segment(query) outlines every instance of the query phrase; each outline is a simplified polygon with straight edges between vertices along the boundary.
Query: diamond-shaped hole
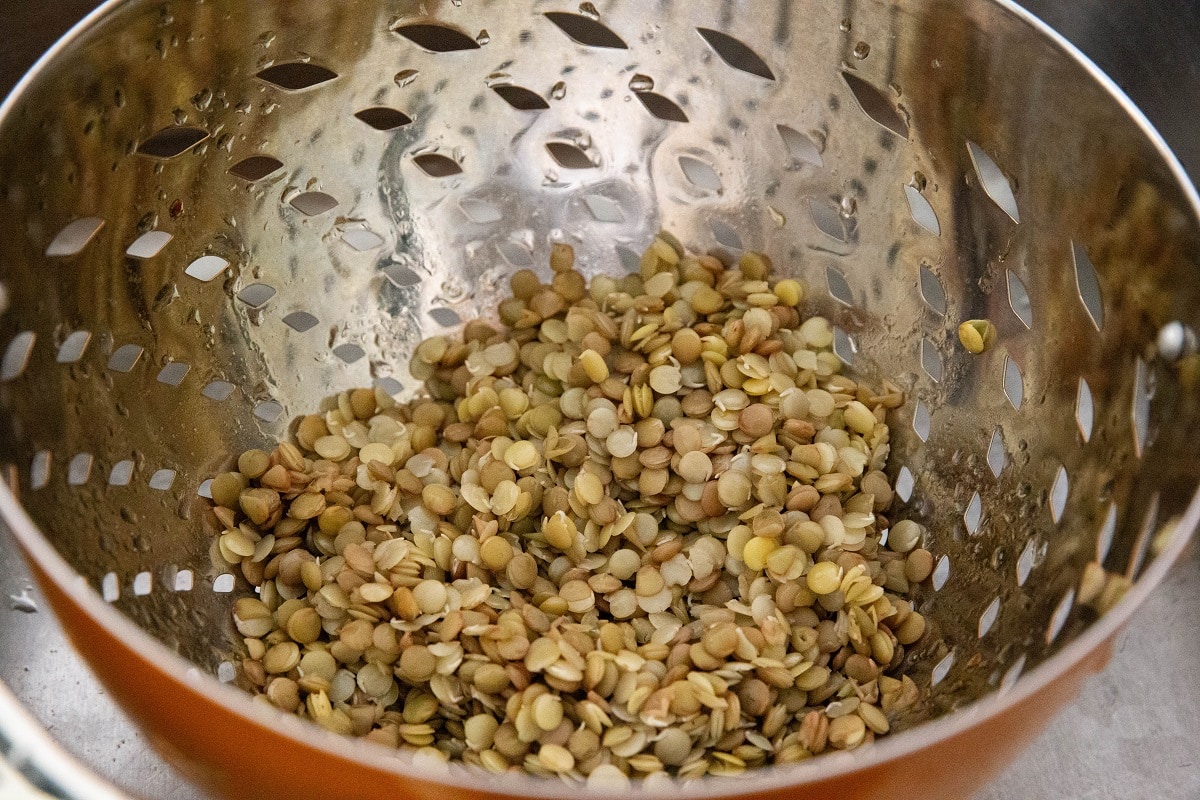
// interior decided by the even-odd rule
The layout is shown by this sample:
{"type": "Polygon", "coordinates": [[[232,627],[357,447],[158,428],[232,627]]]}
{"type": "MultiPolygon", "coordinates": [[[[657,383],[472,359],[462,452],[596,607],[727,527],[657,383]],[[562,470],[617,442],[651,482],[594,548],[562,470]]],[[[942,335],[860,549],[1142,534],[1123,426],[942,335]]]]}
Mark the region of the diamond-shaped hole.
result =
{"type": "Polygon", "coordinates": [[[596,221],[606,223],[621,223],[625,222],[625,216],[620,204],[616,201],[600,195],[587,195],[583,199],[590,213],[596,221]]]}
{"type": "Polygon", "coordinates": [[[734,228],[728,224],[720,220],[713,220],[710,224],[710,228],[716,241],[723,246],[735,250],[744,250],[742,241],[740,236],[734,228]]]}
{"type": "Polygon", "coordinates": [[[981,615],[978,624],[978,638],[983,639],[992,628],[999,615],[1001,606],[999,597],[992,600],[981,615]]]}
{"type": "Polygon", "coordinates": [[[1088,442],[1092,434],[1094,421],[1094,405],[1092,393],[1090,387],[1085,378],[1081,377],[1078,386],[1076,402],[1075,417],[1084,443],[1088,442]]]}
{"type": "Polygon", "coordinates": [[[1026,545],[1018,558],[1016,565],[1017,582],[1018,586],[1023,586],[1027,580],[1034,566],[1037,554],[1036,553],[1037,546],[1035,540],[1031,539],[1026,545]]]}
{"type": "Polygon", "coordinates": [[[50,451],[43,450],[35,453],[31,461],[30,474],[30,486],[32,490],[37,490],[45,487],[48,483],[51,475],[52,455],[50,451]]]}
{"type": "Polygon", "coordinates": [[[914,186],[904,185],[904,190],[912,217],[918,225],[936,236],[940,236],[940,224],[935,211],[929,201],[914,186]]]}
{"type": "Polygon", "coordinates": [[[895,488],[896,494],[903,502],[907,502],[911,499],[915,483],[913,475],[907,466],[902,466],[897,476],[895,488]]]}
{"type": "Polygon", "coordinates": [[[929,338],[923,338],[920,344],[920,361],[923,369],[930,379],[936,383],[941,381],[943,376],[943,366],[941,358],[936,346],[929,338]]]}
{"type": "Polygon", "coordinates": [[[219,256],[207,255],[194,260],[185,270],[185,274],[204,282],[211,281],[223,272],[230,265],[229,261],[219,256]]]}
{"type": "Polygon", "coordinates": [[[720,177],[712,166],[705,162],[690,156],[682,156],[677,160],[687,181],[696,188],[708,192],[722,192],[722,183],[720,177]]]}
{"type": "Polygon", "coordinates": [[[409,40],[424,50],[435,53],[457,52],[480,49],[481,45],[475,38],[460,30],[444,25],[421,23],[417,24],[402,25],[392,28],[394,32],[409,40]]]}
{"type": "Polygon", "coordinates": [[[283,168],[284,163],[272,156],[258,155],[246,158],[230,167],[228,171],[237,177],[252,183],[268,177],[283,168]]]}
{"type": "Polygon", "coordinates": [[[591,158],[585,151],[576,145],[568,142],[555,141],[546,143],[546,149],[557,164],[565,169],[576,170],[586,170],[596,167],[591,158]]]}
{"type": "Polygon", "coordinates": [[[833,352],[842,362],[848,366],[853,366],[854,361],[858,351],[856,342],[845,330],[838,326],[833,326],[833,352]]]}
{"type": "Polygon", "coordinates": [[[316,191],[300,193],[290,200],[290,205],[306,216],[317,216],[332,210],[338,206],[338,201],[327,193],[316,191]]]}
{"type": "Polygon", "coordinates": [[[1006,356],[1004,369],[1003,386],[1005,395],[1015,410],[1020,411],[1023,401],[1023,378],[1020,368],[1010,356],[1006,356]]]}
{"type": "Polygon", "coordinates": [[[402,393],[404,389],[402,384],[394,378],[390,377],[382,377],[377,379],[374,384],[377,388],[381,389],[390,396],[395,397],[402,393]]]}
{"type": "Polygon", "coordinates": [[[1010,306],[1016,316],[1027,329],[1032,329],[1033,317],[1030,299],[1024,283],[1010,270],[1006,270],[1008,295],[1010,306]]]}
{"type": "Polygon", "coordinates": [[[885,94],[869,82],[850,71],[843,70],[842,75],[862,111],[883,128],[902,138],[907,139],[909,134],[908,123],[885,94]]]}
{"type": "Polygon", "coordinates": [[[640,267],[640,260],[641,256],[633,249],[618,244],[614,249],[620,262],[626,271],[631,272],[637,272],[640,267]]]}
{"type": "Polygon", "coordinates": [[[513,108],[519,111],[541,111],[549,108],[547,101],[539,94],[527,88],[509,84],[491,85],[492,90],[513,108]]]}
{"type": "Polygon", "coordinates": [[[192,570],[181,570],[176,573],[173,585],[173,591],[178,592],[192,591],[194,583],[194,576],[192,570]]]}
{"type": "Polygon", "coordinates": [[[109,572],[103,576],[101,584],[101,591],[103,599],[108,603],[112,603],[119,599],[120,595],[119,579],[115,573],[109,572]]]}
{"type": "Polygon", "coordinates": [[[823,160],[820,149],[813,139],[809,136],[786,125],[777,125],[777,130],[793,158],[798,161],[818,167],[823,166],[823,160]]]}
{"type": "Polygon", "coordinates": [[[308,312],[302,311],[297,311],[284,316],[282,321],[291,328],[297,332],[302,333],[306,332],[319,324],[318,318],[308,312]]]}
{"type": "Polygon", "coordinates": [[[397,264],[392,264],[383,270],[385,277],[394,285],[399,288],[403,288],[421,285],[422,281],[421,276],[408,267],[397,264]]]}
{"type": "Polygon", "coordinates": [[[686,123],[690,120],[683,109],[673,100],[661,94],[650,91],[643,91],[634,93],[649,113],[658,119],[670,122],[686,123]]]}
{"type": "Polygon", "coordinates": [[[464,198],[459,204],[460,208],[469,221],[475,224],[483,225],[496,223],[503,219],[503,214],[495,205],[485,200],[477,198],[464,198]]]}
{"type": "Polygon", "coordinates": [[[1139,356],[1136,360],[1131,413],[1132,430],[1135,453],[1139,458],[1143,455],[1147,440],[1149,429],[1150,401],[1149,378],[1148,368],[1143,360],[1139,356]]]}
{"type": "Polygon", "coordinates": [[[362,359],[366,355],[364,350],[359,345],[352,343],[344,343],[333,348],[332,353],[346,364],[352,364],[362,359]]]}
{"type": "Polygon", "coordinates": [[[140,597],[146,596],[150,594],[152,590],[152,578],[151,573],[144,571],[135,575],[132,585],[134,595],[140,597]]]}
{"type": "Polygon", "coordinates": [[[355,113],[355,117],[375,130],[387,132],[412,124],[413,119],[403,112],[389,107],[371,107],[355,113]]]}
{"type": "Polygon", "coordinates": [[[70,461],[68,465],[67,481],[68,485],[75,486],[80,486],[86,484],[90,477],[94,460],[93,456],[89,453],[77,453],[70,461]]]}
{"type": "Polygon", "coordinates": [[[763,59],[745,43],[723,32],[707,28],[697,28],[697,32],[727,65],[741,71],[769,80],[775,81],[775,75],[763,59]]]}
{"type": "Polygon", "coordinates": [[[190,370],[190,365],[183,362],[172,362],[165,365],[160,371],[157,376],[157,381],[170,386],[175,387],[180,385],[190,370]]]}
{"type": "Polygon", "coordinates": [[[1075,591],[1072,587],[1057,605],[1051,617],[1045,636],[1047,644],[1053,644],[1064,626],[1074,605],[1075,591]]]}
{"type": "Polygon", "coordinates": [[[79,254],[105,225],[105,220],[95,217],[89,217],[74,220],[59,231],[49,244],[45,252],[47,257],[56,258],[69,257],[79,254]]]}
{"type": "Polygon", "coordinates": [[[212,586],[213,593],[225,594],[230,592],[234,589],[235,583],[235,578],[233,574],[226,573],[217,576],[213,581],[212,586]]]}
{"type": "Polygon", "coordinates": [[[59,348],[56,358],[57,363],[66,364],[79,362],[90,344],[91,332],[84,330],[73,332],[67,336],[59,348]]]}
{"type": "Polygon", "coordinates": [[[1049,500],[1049,507],[1052,519],[1055,523],[1060,522],[1065,509],[1069,493],[1069,477],[1065,467],[1060,467],[1057,473],[1051,488],[1049,500]]]}
{"type": "Polygon", "coordinates": [[[121,373],[127,373],[133,370],[144,352],[144,348],[140,346],[132,344],[128,344],[120,347],[110,356],[108,363],[108,368],[113,371],[121,373]]]}
{"type": "Polygon", "coordinates": [[[36,340],[36,333],[28,330],[17,334],[10,343],[6,350],[0,365],[0,381],[10,381],[20,376],[27,368],[36,340]]]}
{"type": "Polygon", "coordinates": [[[1160,500],[1159,492],[1154,492],[1151,496],[1138,536],[1133,548],[1126,571],[1126,576],[1133,580],[1137,578],[1145,562],[1157,526],[1160,500]]]}
{"type": "Polygon", "coordinates": [[[162,129],[141,143],[136,150],[138,154],[152,158],[165,160],[177,157],[187,152],[210,137],[208,131],[199,128],[184,126],[173,126],[162,129]]]}
{"type": "Polygon", "coordinates": [[[844,274],[838,268],[829,265],[826,269],[826,276],[828,289],[831,296],[839,302],[847,306],[854,306],[854,300],[853,294],[844,274]]]}
{"type": "Polygon", "coordinates": [[[808,204],[811,217],[814,223],[819,230],[839,242],[846,242],[848,238],[845,221],[837,209],[829,203],[823,200],[815,198],[809,198],[808,204]]]}
{"type": "Polygon", "coordinates": [[[914,432],[922,442],[927,442],[930,433],[931,421],[931,417],[930,412],[924,401],[918,400],[915,407],[913,417],[912,424],[914,432]]]}
{"type": "Polygon", "coordinates": [[[236,387],[231,383],[224,381],[217,380],[209,383],[202,389],[202,394],[206,397],[215,401],[220,402],[224,401],[230,397],[236,387]]]}
{"type": "Polygon", "coordinates": [[[1001,429],[997,426],[993,431],[989,444],[986,459],[989,468],[995,477],[999,477],[1007,463],[1007,454],[1004,445],[1001,429]]]}
{"type": "Polygon", "coordinates": [[[944,555],[939,558],[936,564],[931,577],[932,585],[935,591],[940,591],[946,584],[950,575],[950,561],[948,556],[944,555]]]}
{"type": "Polygon", "coordinates": [[[134,462],[131,460],[122,460],[112,466],[108,480],[109,485],[116,486],[128,486],[131,482],[132,477],[134,470],[134,462]]]}
{"type": "Polygon", "coordinates": [[[1005,673],[1000,682],[998,693],[1003,694],[1011,690],[1023,672],[1024,667],[1026,663],[1026,656],[1021,655],[1016,661],[1005,673]]]}
{"type": "Polygon", "coordinates": [[[546,12],[545,16],[575,42],[586,46],[611,49],[627,49],[627,45],[619,36],[606,26],[596,20],[584,15],[564,12],[546,12]]]}
{"type": "Polygon", "coordinates": [[[931,687],[935,687],[943,681],[947,677],[955,662],[955,655],[952,650],[934,666],[930,677],[931,687]]]}
{"type": "Polygon", "coordinates": [[[947,309],[947,303],[944,289],[938,277],[925,263],[920,266],[920,289],[923,299],[930,310],[940,316],[945,316],[947,309]]]}
{"type": "Polygon", "coordinates": [[[278,402],[273,400],[269,400],[258,403],[255,407],[253,411],[254,416],[263,421],[268,423],[272,423],[278,420],[283,413],[283,406],[278,402]]]}
{"type": "Polygon", "coordinates": [[[967,535],[974,536],[979,530],[982,519],[982,501],[978,492],[974,492],[963,515],[963,519],[967,535]]]}
{"type": "Polygon", "coordinates": [[[529,267],[533,262],[531,253],[524,246],[512,241],[506,241],[497,244],[497,249],[501,256],[511,265],[518,268],[522,268],[529,267]]]}
{"type": "Polygon", "coordinates": [[[271,66],[257,73],[256,77],[283,90],[290,91],[299,91],[326,83],[337,78],[337,73],[323,66],[310,62],[290,62],[271,66]]]}
{"type": "Polygon", "coordinates": [[[172,234],[158,230],[152,230],[142,235],[127,248],[126,253],[129,257],[141,260],[149,259],[158,255],[173,238],[172,234]]]}
{"type": "Polygon", "coordinates": [[[342,241],[356,251],[361,252],[366,252],[379,247],[384,243],[384,239],[379,235],[369,229],[361,228],[355,228],[345,231],[342,235],[342,241]]]}
{"type": "Polygon", "coordinates": [[[978,145],[973,142],[967,142],[969,154],[981,187],[990,199],[1016,223],[1020,223],[1020,215],[1011,183],[993,159],[978,145]]]}
{"type": "Polygon", "coordinates": [[[1118,520],[1117,507],[1115,502],[1110,502],[1103,522],[1097,537],[1096,556],[1098,562],[1103,564],[1107,558],[1112,545],[1118,520]]]}
{"type": "Polygon", "coordinates": [[[161,491],[166,491],[170,489],[173,484],[177,474],[175,470],[169,469],[159,469],[152,474],[149,483],[150,488],[161,491]]]}
{"type": "Polygon", "coordinates": [[[1098,274],[1085,249],[1081,245],[1072,242],[1072,250],[1077,288],[1080,299],[1089,317],[1097,331],[1102,330],[1104,321],[1103,300],[1098,274]]]}
{"type": "Polygon", "coordinates": [[[439,178],[445,178],[460,174],[464,171],[457,161],[447,156],[436,153],[424,153],[413,156],[413,161],[420,170],[430,177],[439,178]]]}
{"type": "Polygon", "coordinates": [[[276,295],[276,290],[271,286],[264,284],[252,284],[242,289],[237,296],[239,300],[252,308],[257,309],[266,305],[276,295]]]}
{"type": "Polygon", "coordinates": [[[443,327],[450,328],[461,324],[461,319],[457,312],[449,308],[440,307],[430,309],[428,313],[430,318],[437,324],[443,327]]]}

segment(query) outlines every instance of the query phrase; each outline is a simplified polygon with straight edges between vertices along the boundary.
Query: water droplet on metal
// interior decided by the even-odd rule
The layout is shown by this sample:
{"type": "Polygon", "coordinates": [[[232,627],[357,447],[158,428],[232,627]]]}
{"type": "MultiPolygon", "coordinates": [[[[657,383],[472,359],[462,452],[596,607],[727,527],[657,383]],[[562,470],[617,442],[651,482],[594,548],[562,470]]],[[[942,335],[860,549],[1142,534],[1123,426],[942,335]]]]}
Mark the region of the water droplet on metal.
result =
{"type": "Polygon", "coordinates": [[[630,90],[636,92],[645,92],[652,91],[655,85],[654,80],[648,76],[640,74],[635,74],[631,79],[629,85],[630,90]]]}
{"type": "Polygon", "coordinates": [[[490,35],[486,29],[482,29],[476,38],[476,42],[481,46],[487,45],[490,41],[490,35]]]}
{"type": "Polygon", "coordinates": [[[12,609],[23,613],[30,614],[36,613],[39,609],[33,597],[29,594],[31,590],[30,587],[26,587],[19,595],[10,595],[9,598],[12,609]]]}
{"type": "Polygon", "coordinates": [[[551,88],[551,97],[555,100],[561,100],[565,98],[566,94],[566,84],[560,80],[551,88]]]}
{"type": "Polygon", "coordinates": [[[839,214],[844,218],[849,218],[855,216],[857,209],[857,204],[855,198],[848,196],[843,196],[839,205],[839,214]]]}
{"type": "Polygon", "coordinates": [[[497,86],[507,85],[511,83],[511,75],[503,72],[493,72],[485,78],[485,85],[491,88],[497,86]]]}
{"type": "Polygon", "coordinates": [[[581,15],[585,16],[597,21],[600,19],[600,15],[594,4],[590,2],[582,2],[579,7],[579,11],[581,15]]]}
{"type": "Polygon", "coordinates": [[[786,223],[786,216],[779,210],[772,206],[768,206],[768,211],[772,219],[778,226],[783,227],[786,223]]]}
{"type": "Polygon", "coordinates": [[[842,18],[839,27],[842,32],[849,32],[852,28],[852,24],[850,18],[842,18]]]}
{"type": "Polygon", "coordinates": [[[860,41],[854,46],[852,53],[855,58],[861,60],[865,59],[869,56],[871,48],[869,44],[860,41]]]}
{"type": "Polygon", "coordinates": [[[401,87],[405,87],[413,83],[419,74],[419,71],[415,69],[406,69],[396,73],[394,80],[397,85],[401,87]]]}

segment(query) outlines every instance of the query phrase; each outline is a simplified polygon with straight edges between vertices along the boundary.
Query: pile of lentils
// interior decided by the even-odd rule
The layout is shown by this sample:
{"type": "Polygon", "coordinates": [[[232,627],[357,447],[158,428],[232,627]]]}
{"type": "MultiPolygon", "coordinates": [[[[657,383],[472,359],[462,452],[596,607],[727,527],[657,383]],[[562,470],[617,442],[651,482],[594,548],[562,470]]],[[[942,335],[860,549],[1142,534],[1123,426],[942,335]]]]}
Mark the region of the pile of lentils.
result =
{"type": "Polygon", "coordinates": [[[521,771],[603,786],[725,775],[867,745],[920,698],[915,682],[900,673],[906,652],[926,631],[910,597],[933,567],[920,525],[886,518],[894,495],[884,471],[890,440],[884,414],[904,401],[891,384],[880,393],[841,374],[829,321],[800,315],[805,286],[794,280],[771,281],[768,258],[748,252],[733,266],[709,255],[691,255],[666,232],[647,249],[638,274],[584,278],[568,245],[554,245],[549,284],[527,269],[512,275],[512,297],[499,304],[500,329],[485,320],[470,321],[459,336],[430,337],[417,347],[409,370],[424,386],[423,398],[400,404],[381,390],[360,389],[332,397],[271,452],[250,450],[211,484],[220,554],[259,591],[236,602],[235,623],[244,641],[241,680],[263,700],[336,732],[499,773],[521,771]]]}

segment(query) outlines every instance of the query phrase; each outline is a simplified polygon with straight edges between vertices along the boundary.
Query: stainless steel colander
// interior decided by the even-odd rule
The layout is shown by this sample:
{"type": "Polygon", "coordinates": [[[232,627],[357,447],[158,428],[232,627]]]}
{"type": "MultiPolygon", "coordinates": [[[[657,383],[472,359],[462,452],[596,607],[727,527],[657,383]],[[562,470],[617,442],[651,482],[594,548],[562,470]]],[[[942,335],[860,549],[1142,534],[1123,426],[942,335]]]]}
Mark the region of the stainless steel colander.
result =
{"type": "Polygon", "coordinates": [[[7,308],[0,320],[0,401],[8,413],[2,441],[12,489],[0,503],[71,634],[109,688],[192,778],[227,797],[357,797],[381,787],[432,797],[446,793],[561,796],[562,784],[434,772],[374,747],[342,740],[256,705],[232,689],[230,604],[248,587],[216,564],[204,513],[206,481],[235,451],[272,442],[331,391],[374,382],[398,396],[413,393],[406,357],[419,338],[493,312],[512,270],[545,265],[552,241],[572,242],[586,272],[622,272],[659,227],[718,254],[759,248],[813,288],[810,309],[836,321],[838,353],[859,375],[901,383],[910,400],[893,420],[893,476],[907,515],[929,525],[939,563],[923,603],[937,634],[910,656],[931,720],[855,754],[679,788],[679,795],[962,797],[1002,766],[1105,659],[1110,638],[1182,549],[1200,510],[1184,511],[1197,485],[1196,440],[1197,197],[1163,143],[1115,88],[1024,13],[1003,2],[617,2],[578,6],[534,0],[443,2],[110,2],[52,54],[0,111],[0,274],[7,308]],[[1138,581],[1124,602],[1102,620],[1073,600],[1084,565],[1095,560],[1138,581]],[[989,353],[971,357],[955,341],[959,322],[990,318],[1000,335],[989,353]]]}

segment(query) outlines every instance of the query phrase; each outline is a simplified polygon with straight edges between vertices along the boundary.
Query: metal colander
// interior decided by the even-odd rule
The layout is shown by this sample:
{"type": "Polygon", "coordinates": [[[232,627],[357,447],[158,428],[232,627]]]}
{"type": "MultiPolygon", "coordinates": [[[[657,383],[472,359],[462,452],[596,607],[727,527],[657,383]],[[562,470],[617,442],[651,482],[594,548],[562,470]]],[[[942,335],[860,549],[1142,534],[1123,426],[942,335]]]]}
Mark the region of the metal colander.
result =
{"type": "MultiPolygon", "coordinates": [[[[1196,324],[1200,306],[1198,199],[1164,144],[1118,90],[1070,48],[1010,3],[970,0],[720,3],[621,0],[576,6],[554,0],[136,1],[108,3],[42,62],[0,112],[0,247],[3,449],[12,491],[1,504],[74,639],[115,695],[194,779],[228,797],[351,797],[372,786],[400,787],[419,796],[483,791],[476,777],[412,765],[371,745],[350,743],[258,706],[217,682],[236,682],[230,607],[250,587],[216,558],[206,513],[207,480],[241,449],[272,444],[331,392],[372,383],[405,398],[419,389],[405,367],[418,340],[494,312],[515,269],[545,269],[552,242],[571,242],[587,274],[625,272],[660,227],[724,257],[759,249],[812,289],[807,309],[835,322],[835,351],[859,377],[902,385],[909,399],[893,418],[892,474],[904,515],[927,525],[937,566],[920,602],[933,632],[909,657],[929,721],[856,754],[680,788],[679,794],[849,792],[848,796],[963,796],[995,772],[1103,660],[1106,643],[1182,549],[1196,519],[1184,510],[1197,485],[1196,324]],[[1073,599],[1089,561],[1138,580],[1128,598],[1104,619],[1073,599]],[[954,333],[968,319],[992,320],[998,340],[984,355],[968,355],[954,333]],[[298,764],[283,777],[266,756],[298,764]]],[[[555,796],[564,787],[516,777],[487,784],[491,793],[555,796]]]]}

